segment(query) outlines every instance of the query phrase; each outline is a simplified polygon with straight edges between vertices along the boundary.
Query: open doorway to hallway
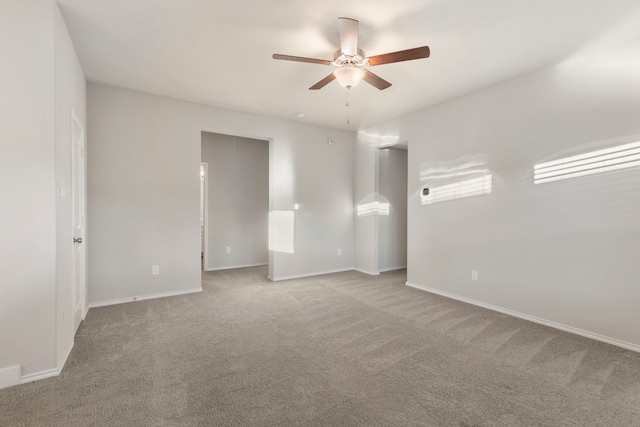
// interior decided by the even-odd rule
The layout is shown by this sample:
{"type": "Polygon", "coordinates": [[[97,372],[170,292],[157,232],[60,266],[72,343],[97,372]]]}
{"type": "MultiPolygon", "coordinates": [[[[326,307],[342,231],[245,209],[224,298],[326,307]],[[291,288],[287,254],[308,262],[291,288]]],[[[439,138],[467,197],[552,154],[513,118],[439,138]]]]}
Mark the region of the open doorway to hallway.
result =
{"type": "Polygon", "coordinates": [[[267,265],[269,261],[268,244],[269,184],[269,141],[208,132],[201,132],[201,250],[203,270],[209,271],[263,265],[267,265]]]}

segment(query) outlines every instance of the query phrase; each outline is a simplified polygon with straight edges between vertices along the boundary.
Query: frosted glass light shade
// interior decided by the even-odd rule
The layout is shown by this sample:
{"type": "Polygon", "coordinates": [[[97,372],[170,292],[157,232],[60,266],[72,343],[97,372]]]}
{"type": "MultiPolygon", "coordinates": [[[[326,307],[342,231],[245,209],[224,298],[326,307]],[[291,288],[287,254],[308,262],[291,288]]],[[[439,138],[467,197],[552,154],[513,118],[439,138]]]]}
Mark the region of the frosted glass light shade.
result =
{"type": "Polygon", "coordinates": [[[344,87],[352,87],[359,83],[364,77],[365,71],[361,68],[353,66],[342,66],[334,71],[334,74],[340,85],[344,87]]]}

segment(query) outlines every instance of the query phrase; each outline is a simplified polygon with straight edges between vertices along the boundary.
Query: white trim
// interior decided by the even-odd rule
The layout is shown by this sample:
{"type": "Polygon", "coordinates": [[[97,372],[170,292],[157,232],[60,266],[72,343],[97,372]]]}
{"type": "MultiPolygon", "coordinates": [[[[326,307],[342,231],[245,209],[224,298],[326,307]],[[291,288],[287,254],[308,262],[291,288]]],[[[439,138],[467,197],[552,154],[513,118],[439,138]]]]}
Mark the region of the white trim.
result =
{"type": "Polygon", "coordinates": [[[407,281],[406,285],[414,288],[463,302],[467,303],[522,319],[578,335],[620,347],[640,353],[640,345],[635,344],[580,329],[522,313],[485,303],[475,300],[442,291],[418,284],[407,281]]]}
{"type": "Polygon", "coordinates": [[[405,266],[399,266],[384,268],[379,269],[380,273],[392,271],[403,269],[407,269],[407,265],[403,265],[405,266]]]}
{"type": "Polygon", "coordinates": [[[208,199],[209,201],[208,193],[209,189],[208,182],[208,178],[209,174],[208,169],[208,162],[201,162],[201,166],[204,172],[204,178],[201,182],[201,185],[203,185],[203,194],[204,192],[202,203],[205,205],[200,208],[205,212],[203,212],[204,218],[204,235],[202,238],[204,239],[203,258],[203,267],[204,271],[211,271],[208,267],[209,261],[208,262],[209,244],[208,234],[209,228],[209,216],[208,199]]]}
{"type": "MultiPolygon", "coordinates": [[[[6,388],[14,386],[44,379],[60,375],[62,369],[60,368],[46,370],[22,376],[21,373],[21,365],[17,365],[1,369],[0,370],[0,389],[6,388]]],[[[67,357],[70,352],[73,345],[72,345],[67,353],[67,357]]]]}
{"type": "Polygon", "coordinates": [[[0,389],[11,387],[20,384],[21,372],[21,365],[14,365],[16,366],[11,366],[0,369],[0,389]]]}
{"type": "Polygon", "coordinates": [[[380,275],[380,272],[375,272],[371,270],[369,270],[358,268],[354,268],[354,270],[359,272],[364,273],[366,274],[375,276],[380,275]]]}
{"type": "Polygon", "coordinates": [[[354,270],[353,267],[346,267],[348,268],[343,268],[331,270],[319,271],[309,273],[305,273],[297,275],[284,276],[272,277],[267,276],[269,280],[275,281],[279,281],[295,279],[330,274],[354,270]]]}
{"type": "Polygon", "coordinates": [[[71,352],[74,346],[74,339],[72,339],[69,346],[60,362],[58,364],[58,371],[61,372],[64,367],[71,352]]]}
{"type": "Polygon", "coordinates": [[[270,142],[274,139],[271,137],[259,136],[252,134],[246,134],[228,130],[217,129],[206,127],[200,127],[201,132],[212,133],[223,135],[252,139],[268,142],[270,142]]]}
{"type": "Polygon", "coordinates": [[[248,264],[242,265],[230,266],[218,267],[204,270],[208,272],[212,271],[225,270],[231,269],[244,268],[268,265],[268,261],[267,263],[248,264]]]}
{"type": "Polygon", "coordinates": [[[100,307],[120,304],[133,302],[152,299],[168,297],[176,296],[194,293],[202,292],[202,287],[198,288],[194,288],[185,290],[153,294],[149,294],[135,297],[130,297],[103,301],[93,302],[89,304],[89,308],[95,308],[100,307]]]}
{"type": "Polygon", "coordinates": [[[60,369],[52,369],[48,370],[42,371],[27,375],[21,377],[19,384],[23,384],[44,379],[60,375],[61,371],[60,369]]]}

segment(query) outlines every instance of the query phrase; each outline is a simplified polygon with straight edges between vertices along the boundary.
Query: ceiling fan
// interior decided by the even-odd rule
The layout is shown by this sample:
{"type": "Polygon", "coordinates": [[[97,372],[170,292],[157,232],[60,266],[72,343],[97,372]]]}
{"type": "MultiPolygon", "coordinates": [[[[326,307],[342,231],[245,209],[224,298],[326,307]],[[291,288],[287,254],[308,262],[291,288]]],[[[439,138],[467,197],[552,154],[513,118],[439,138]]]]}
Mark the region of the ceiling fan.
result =
{"type": "Polygon", "coordinates": [[[308,89],[317,90],[322,88],[335,79],[344,87],[351,88],[362,80],[381,90],[391,87],[390,83],[367,69],[368,67],[429,57],[430,51],[428,45],[411,49],[367,57],[364,51],[358,48],[358,37],[359,21],[354,19],[342,17],[338,19],[341,48],[335,52],[333,61],[279,54],[273,54],[273,59],[313,63],[337,67],[332,73],[308,89]]]}

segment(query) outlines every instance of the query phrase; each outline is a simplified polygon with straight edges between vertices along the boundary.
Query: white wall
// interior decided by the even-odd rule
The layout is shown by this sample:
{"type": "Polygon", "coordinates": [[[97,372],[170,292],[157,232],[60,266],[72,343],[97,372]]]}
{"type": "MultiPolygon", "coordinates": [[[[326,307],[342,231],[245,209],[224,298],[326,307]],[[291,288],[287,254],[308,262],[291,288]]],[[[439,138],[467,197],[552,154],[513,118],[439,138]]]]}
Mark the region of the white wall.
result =
{"type": "Polygon", "coordinates": [[[353,133],[232,111],[90,83],[88,90],[88,217],[90,302],[95,303],[170,292],[182,292],[200,288],[199,178],[201,131],[211,132],[270,140],[270,210],[292,210],[295,202],[301,205],[296,214],[295,254],[270,253],[270,273],[274,279],[353,267],[353,133]],[[151,265],[160,265],[160,275],[151,276],[151,265]],[[328,136],[336,141],[332,147],[326,143],[328,136]],[[337,247],[342,248],[343,256],[336,256],[337,247]]]}
{"type": "Polygon", "coordinates": [[[57,365],[61,369],[73,343],[74,329],[75,294],[72,233],[71,141],[71,110],[86,130],[86,85],[84,76],[64,21],[57,5],[55,11],[55,94],[56,142],[56,189],[58,193],[56,200],[56,252],[57,256],[56,269],[56,305],[57,365]],[[62,186],[66,194],[65,200],[61,199],[59,191],[62,186]]]}
{"type": "Polygon", "coordinates": [[[207,187],[208,197],[208,225],[207,232],[208,240],[205,269],[210,270],[268,264],[269,166],[269,142],[267,141],[206,132],[202,132],[201,160],[208,163],[207,187]],[[227,253],[226,248],[231,247],[231,252],[227,253]]]}
{"type": "Polygon", "coordinates": [[[389,215],[380,215],[378,219],[379,223],[379,270],[383,272],[407,267],[407,150],[394,148],[379,149],[379,190],[381,203],[389,203],[389,215]]]}
{"type": "Polygon", "coordinates": [[[0,4],[0,54],[3,62],[0,69],[0,178],[0,269],[2,276],[0,287],[0,369],[21,364],[23,376],[52,369],[56,366],[55,304],[56,300],[55,283],[56,277],[55,202],[54,41],[54,20],[55,2],[49,1],[3,0],[0,4]]]}
{"type": "Polygon", "coordinates": [[[640,61],[640,44],[636,41],[592,56],[588,60],[568,62],[367,130],[366,135],[409,141],[408,282],[603,336],[623,345],[640,347],[640,297],[638,282],[640,275],[640,171],[636,169],[539,185],[532,183],[532,170],[535,163],[586,149],[585,145],[640,134],[640,61]],[[444,165],[454,171],[472,157],[493,173],[493,192],[489,195],[424,206],[419,205],[419,193],[431,171],[444,165]],[[479,270],[479,281],[471,281],[471,269],[479,270]]]}

